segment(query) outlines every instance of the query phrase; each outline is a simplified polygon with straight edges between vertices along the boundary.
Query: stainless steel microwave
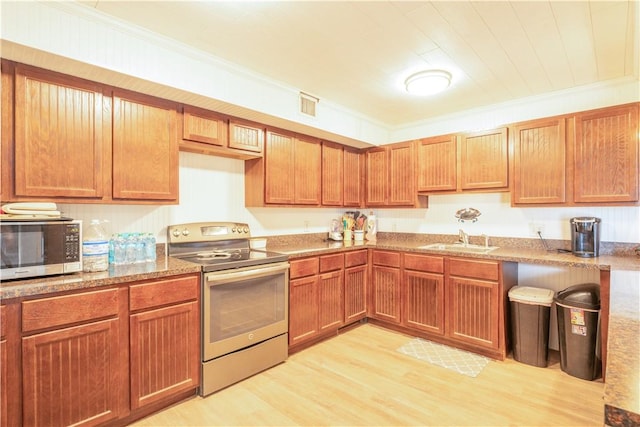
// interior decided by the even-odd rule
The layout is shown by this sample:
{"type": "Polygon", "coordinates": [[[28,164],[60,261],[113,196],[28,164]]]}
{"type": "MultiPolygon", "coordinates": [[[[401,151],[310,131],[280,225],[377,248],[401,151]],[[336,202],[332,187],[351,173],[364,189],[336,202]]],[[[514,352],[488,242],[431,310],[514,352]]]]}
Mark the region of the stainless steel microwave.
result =
{"type": "Polygon", "coordinates": [[[82,271],[82,222],[78,220],[62,220],[24,221],[0,221],[0,245],[1,259],[0,280],[21,279],[77,272],[82,271]]]}

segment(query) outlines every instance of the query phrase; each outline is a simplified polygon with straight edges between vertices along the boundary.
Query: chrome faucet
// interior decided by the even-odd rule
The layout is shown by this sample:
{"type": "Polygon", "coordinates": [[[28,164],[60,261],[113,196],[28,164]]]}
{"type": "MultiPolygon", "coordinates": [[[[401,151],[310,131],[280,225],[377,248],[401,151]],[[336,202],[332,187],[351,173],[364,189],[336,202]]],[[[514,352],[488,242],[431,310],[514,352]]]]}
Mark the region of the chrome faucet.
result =
{"type": "Polygon", "coordinates": [[[465,246],[469,244],[469,235],[466,233],[461,229],[459,229],[459,241],[465,245],[465,246]]]}
{"type": "Polygon", "coordinates": [[[484,244],[487,249],[489,246],[489,236],[485,234],[483,234],[480,236],[484,238],[484,244]]]}

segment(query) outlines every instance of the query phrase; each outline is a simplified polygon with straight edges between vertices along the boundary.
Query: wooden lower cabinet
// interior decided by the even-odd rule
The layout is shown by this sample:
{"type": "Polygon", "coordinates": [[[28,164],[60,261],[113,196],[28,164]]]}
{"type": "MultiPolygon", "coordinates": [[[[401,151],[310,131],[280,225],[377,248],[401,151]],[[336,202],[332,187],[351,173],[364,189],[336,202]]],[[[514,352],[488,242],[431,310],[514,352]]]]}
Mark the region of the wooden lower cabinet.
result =
{"type": "Polygon", "coordinates": [[[115,288],[22,302],[22,325],[24,335],[22,339],[22,400],[23,426],[93,425],[112,421],[124,415],[126,410],[124,406],[127,387],[123,373],[128,372],[127,359],[128,352],[121,349],[128,343],[123,341],[120,302],[127,295],[115,288]]]}
{"type": "Polygon", "coordinates": [[[344,318],[345,324],[349,324],[365,318],[367,314],[368,270],[368,250],[359,250],[345,253],[344,290],[344,318]]]}
{"type": "Polygon", "coordinates": [[[20,361],[21,348],[20,327],[20,303],[9,303],[4,305],[0,306],[0,425],[13,426],[23,425],[21,420],[22,414],[21,407],[22,401],[20,391],[21,376],[20,361]]]}
{"type": "Polygon", "coordinates": [[[400,253],[387,251],[375,250],[372,253],[371,282],[371,297],[370,317],[380,320],[401,324],[401,290],[400,253]]]}
{"type": "Polygon", "coordinates": [[[200,313],[198,300],[199,292],[199,277],[190,276],[184,278],[155,281],[130,286],[130,306],[132,310],[141,310],[130,316],[130,381],[131,409],[135,410],[180,392],[198,387],[200,374],[200,313]]]}
{"type": "Polygon", "coordinates": [[[146,281],[109,288],[21,301],[1,307],[2,323],[8,325],[0,342],[3,425],[46,426],[91,425],[122,425],[167,406],[198,391],[200,373],[200,274],[193,274],[146,281]]]}
{"type": "Polygon", "coordinates": [[[367,304],[368,250],[359,250],[351,252],[331,254],[294,260],[290,261],[289,322],[289,347],[290,353],[316,342],[336,334],[340,328],[348,324],[354,323],[366,317],[367,313],[367,304]]]}
{"type": "Polygon", "coordinates": [[[502,360],[508,354],[508,331],[506,327],[507,323],[508,290],[517,283],[517,264],[487,260],[451,257],[445,259],[445,263],[447,294],[447,337],[459,343],[463,348],[480,349],[485,349],[488,356],[502,360]]]}
{"type": "Polygon", "coordinates": [[[318,299],[319,315],[318,320],[319,332],[335,329],[337,329],[344,324],[344,311],[343,307],[344,299],[343,293],[344,291],[344,273],[342,269],[320,274],[318,282],[318,299]]]}
{"type": "Polygon", "coordinates": [[[499,283],[490,281],[456,277],[450,277],[448,285],[450,294],[449,315],[449,336],[457,340],[480,346],[498,349],[499,343],[499,283]]]}
{"type": "Polygon", "coordinates": [[[404,262],[403,278],[404,306],[403,325],[407,327],[441,335],[445,333],[445,320],[444,316],[445,302],[444,277],[444,264],[443,257],[410,254],[404,253],[404,262]]]}
{"type": "Polygon", "coordinates": [[[314,276],[290,280],[289,301],[290,308],[289,313],[289,345],[290,347],[313,338],[318,334],[318,309],[317,298],[318,278],[315,274],[314,276]]]}
{"type": "Polygon", "coordinates": [[[371,322],[407,333],[502,360],[508,352],[508,339],[506,325],[507,291],[517,283],[517,264],[512,263],[470,258],[447,257],[406,252],[397,252],[381,250],[372,250],[371,263],[371,284],[369,297],[371,304],[368,314],[371,322]]]}

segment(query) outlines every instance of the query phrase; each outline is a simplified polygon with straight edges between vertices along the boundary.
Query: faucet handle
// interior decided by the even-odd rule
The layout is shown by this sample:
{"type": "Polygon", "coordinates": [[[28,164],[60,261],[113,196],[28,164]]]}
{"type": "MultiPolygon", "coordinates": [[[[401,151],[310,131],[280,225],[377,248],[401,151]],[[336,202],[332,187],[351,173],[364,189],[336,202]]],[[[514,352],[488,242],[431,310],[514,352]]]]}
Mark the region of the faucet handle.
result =
{"type": "Polygon", "coordinates": [[[484,238],[484,243],[485,247],[489,247],[489,236],[485,234],[483,234],[480,236],[484,238]]]}

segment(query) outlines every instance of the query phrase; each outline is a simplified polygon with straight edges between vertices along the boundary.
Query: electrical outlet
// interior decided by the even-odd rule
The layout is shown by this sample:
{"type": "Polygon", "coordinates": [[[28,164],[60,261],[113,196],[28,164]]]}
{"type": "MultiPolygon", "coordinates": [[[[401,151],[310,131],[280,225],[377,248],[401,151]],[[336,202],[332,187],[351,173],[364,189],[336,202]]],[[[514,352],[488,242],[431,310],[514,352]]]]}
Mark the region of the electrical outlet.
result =
{"type": "Polygon", "coordinates": [[[530,225],[530,231],[532,236],[536,237],[540,237],[540,235],[544,235],[545,228],[543,223],[539,222],[532,222],[528,225],[530,225]]]}
{"type": "Polygon", "coordinates": [[[393,223],[392,224],[392,232],[396,232],[397,230],[397,226],[395,222],[393,223]]]}
{"type": "Polygon", "coordinates": [[[309,230],[309,222],[310,221],[306,220],[304,222],[304,232],[308,232],[309,230]]]}

